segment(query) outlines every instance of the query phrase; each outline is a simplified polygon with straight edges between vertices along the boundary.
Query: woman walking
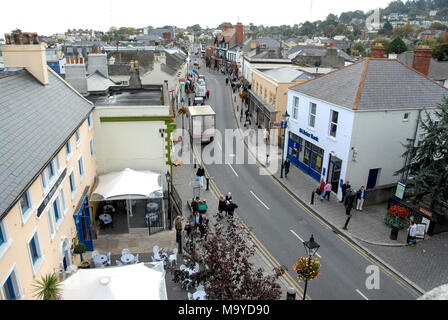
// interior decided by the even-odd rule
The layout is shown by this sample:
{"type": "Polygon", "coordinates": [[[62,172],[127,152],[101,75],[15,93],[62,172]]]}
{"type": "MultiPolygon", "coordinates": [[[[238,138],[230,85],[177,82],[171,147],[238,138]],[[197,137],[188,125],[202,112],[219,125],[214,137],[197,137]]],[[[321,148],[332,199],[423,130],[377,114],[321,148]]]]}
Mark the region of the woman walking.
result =
{"type": "Polygon", "coordinates": [[[218,214],[221,215],[223,211],[226,211],[227,205],[226,206],[226,201],[224,195],[222,195],[219,197],[218,210],[218,214]]]}

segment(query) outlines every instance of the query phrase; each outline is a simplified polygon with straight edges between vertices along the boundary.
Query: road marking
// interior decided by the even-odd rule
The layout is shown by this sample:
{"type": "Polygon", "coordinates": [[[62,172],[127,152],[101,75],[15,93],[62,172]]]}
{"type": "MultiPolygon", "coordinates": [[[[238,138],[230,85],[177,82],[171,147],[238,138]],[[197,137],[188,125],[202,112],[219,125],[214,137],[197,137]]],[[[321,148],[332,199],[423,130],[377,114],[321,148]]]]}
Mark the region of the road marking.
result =
{"type": "MultiPolygon", "coordinates": [[[[294,234],[302,243],[305,242],[303,239],[292,230],[289,231],[294,234]]],[[[322,257],[320,254],[316,253],[316,254],[319,258],[323,258],[322,257]]]]}
{"type": "Polygon", "coordinates": [[[262,202],[260,198],[255,195],[253,191],[250,191],[255,198],[268,210],[270,210],[270,209],[267,205],[262,202]]]}
{"type": "Polygon", "coordinates": [[[369,300],[360,290],[356,289],[356,292],[362,296],[365,300],[369,300]]]}
{"type": "Polygon", "coordinates": [[[234,169],[231,164],[228,164],[229,166],[237,177],[239,177],[237,173],[234,169]]]}

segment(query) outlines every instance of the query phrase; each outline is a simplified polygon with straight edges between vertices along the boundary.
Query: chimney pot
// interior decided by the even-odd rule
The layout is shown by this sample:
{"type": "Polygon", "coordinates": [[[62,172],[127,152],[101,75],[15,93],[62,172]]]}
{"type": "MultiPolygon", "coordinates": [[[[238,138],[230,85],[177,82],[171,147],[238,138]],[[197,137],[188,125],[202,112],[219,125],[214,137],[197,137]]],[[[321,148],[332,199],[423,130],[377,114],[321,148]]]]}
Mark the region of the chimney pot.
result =
{"type": "Polygon", "coordinates": [[[37,33],[35,32],[33,33],[32,34],[33,44],[39,44],[39,38],[37,33]]]}
{"type": "Polygon", "coordinates": [[[11,34],[5,34],[5,37],[6,45],[11,45],[11,34]]]}
{"type": "Polygon", "coordinates": [[[20,38],[20,34],[17,32],[16,31],[13,35],[14,39],[14,43],[17,45],[21,44],[20,38]]]}
{"type": "Polygon", "coordinates": [[[28,32],[24,32],[23,35],[23,44],[27,45],[30,44],[30,36],[28,32]]]}
{"type": "Polygon", "coordinates": [[[74,58],[72,57],[69,59],[71,60],[71,64],[74,64],[74,58]]]}
{"type": "Polygon", "coordinates": [[[79,59],[77,57],[75,60],[76,65],[77,64],[79,63],[79,59]]]}
{"type": "Polygon", "coordinates": [[[68,57],[66,57],[66,64],[70,64],[70,58],[68,57]]]}
{"type": "Polygon", "coordinates": [[[80,58],[80,64],[83,64],[83,58],[80,58]]]}

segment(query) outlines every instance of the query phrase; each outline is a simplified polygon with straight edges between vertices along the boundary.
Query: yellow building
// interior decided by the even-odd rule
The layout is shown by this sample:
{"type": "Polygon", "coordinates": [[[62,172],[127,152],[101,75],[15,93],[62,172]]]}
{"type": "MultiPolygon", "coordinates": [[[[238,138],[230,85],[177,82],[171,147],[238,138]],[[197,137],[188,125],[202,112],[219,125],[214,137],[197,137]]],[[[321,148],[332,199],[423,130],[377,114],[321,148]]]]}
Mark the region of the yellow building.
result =
{"type": "Polygon", "coordinates": [[[275,124],[282,120],[282,115],[286,112],[288,88],[296,85],[309,79],[312,75],[292,67],[281,67],[269,70],[253,69],[252,74],[252,84],[249,90],[249,111],[258,128],[265,128],[270,129],[276,127],[275,124]]]}
{"type": "Polygon", "coordinates": [[[87,201],[95,182],[96,166],[93,146],[94,128],[90,116],[94,105],[83,97],[47,66],[45,55],[45,44],[34,37],[33,41],[25,37],[23,45],[18,37],[13,44],[7,37],[7,44],[1,46],[7,72],[0,73],[0,174],[0,296],[1,300],[14,299],[35,299],[33,283],[44,275],[69,271],[72,264],[79,265],[80,259],[79,255],[73,255],[74,243],[85,243],[87,247],[91,244],[90,222],[92,213],[87,201]]]}

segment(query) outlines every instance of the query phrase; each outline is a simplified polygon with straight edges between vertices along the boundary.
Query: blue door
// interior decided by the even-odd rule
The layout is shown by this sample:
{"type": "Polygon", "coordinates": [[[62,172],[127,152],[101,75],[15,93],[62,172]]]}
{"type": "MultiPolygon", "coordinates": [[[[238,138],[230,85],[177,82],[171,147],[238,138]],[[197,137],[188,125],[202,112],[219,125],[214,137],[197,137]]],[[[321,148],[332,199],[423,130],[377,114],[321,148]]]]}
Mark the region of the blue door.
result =
{"type": "Polygon", "coordinates": [[[92,237],[91,224],[90,213],[89,211],[90,207],[88,204],[88,196],[86,196],[83,204],[78,213],[74,215],[78,236],[78,242],[85,245],[87,251],[93,251],[93,241],[92,237]]]}
{"type": "Polygon", "coordinates": [[[367,189],[371,189],[375,187],[377,182],[378,174],[380,169],[370,169],[368,179],[367,185],[367,189]]]}

